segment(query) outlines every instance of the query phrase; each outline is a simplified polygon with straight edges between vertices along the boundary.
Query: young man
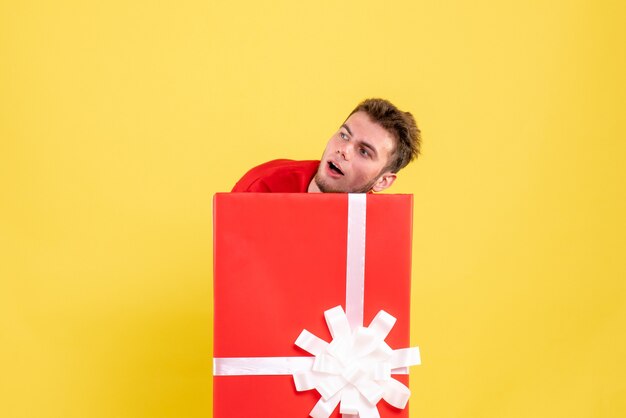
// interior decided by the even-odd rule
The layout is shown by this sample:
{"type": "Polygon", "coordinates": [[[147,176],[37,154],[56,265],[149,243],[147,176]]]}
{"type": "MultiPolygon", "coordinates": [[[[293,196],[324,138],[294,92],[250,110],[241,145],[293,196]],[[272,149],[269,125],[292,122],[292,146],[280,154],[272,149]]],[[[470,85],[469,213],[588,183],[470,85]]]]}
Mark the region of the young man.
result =
{"type": "Polygon", "coordinates": [[[235,185],[232,192],[272,192],[287,193],[324,192],[357,193],[379,192],[391,186],[397,176],[397,172],[418,156],[421,143],[420,132],[411,113],[401,111],[388,101],[383,99],[367,99],[358,105],[328,142],[321,161],[274,160],[251,169],[235,185]]]}

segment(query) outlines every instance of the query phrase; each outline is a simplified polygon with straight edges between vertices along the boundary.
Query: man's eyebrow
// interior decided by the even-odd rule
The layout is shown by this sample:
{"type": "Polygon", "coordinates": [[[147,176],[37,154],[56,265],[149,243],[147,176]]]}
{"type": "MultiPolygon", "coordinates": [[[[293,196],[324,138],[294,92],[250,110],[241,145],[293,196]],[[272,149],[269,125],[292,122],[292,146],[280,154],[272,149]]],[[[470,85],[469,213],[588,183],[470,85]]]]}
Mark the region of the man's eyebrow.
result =
{"type": "MultiPolygon", "coordinates": [[[[363,146],[369,149],[374,156],[376,156],[379,154],[378,153],[375,147],[369,143],[365,141],[361,141],[362,146],[363,146]]],[[[343,123],[341,127],[342,128],[346,129],[351,136],[353,135],[350,129],[347,124],[343,123]]]]}
{"type": "Polygon", "coordinates": [[[377,151],[374,146],[373,146],[367,142],[363,141],[361,142],[362,146],[363,146],[367,148],[376,156],[378,155],[377,151]]]}

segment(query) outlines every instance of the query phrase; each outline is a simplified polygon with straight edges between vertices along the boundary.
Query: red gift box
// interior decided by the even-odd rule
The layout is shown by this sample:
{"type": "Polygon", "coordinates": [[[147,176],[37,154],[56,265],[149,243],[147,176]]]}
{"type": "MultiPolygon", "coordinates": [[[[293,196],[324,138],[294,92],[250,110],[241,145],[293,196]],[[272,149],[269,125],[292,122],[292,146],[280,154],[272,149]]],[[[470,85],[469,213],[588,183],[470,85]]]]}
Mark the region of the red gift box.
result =
{"type": "MultiPolygon", "coordinates": [[[[363,324],[369,324],[381,308],[398,320],[384,340],[392,348],[409,347],[412,195],[289,194],[217,194],[214,199],[214,351],[215,363],[222,359],[273,358],[313,358],[294,343],[304,328],[327,342],[332,340],[323,312],[340,304],[346,309],[352,325],[356,303],[349,300],[359,293],[363,304],[359,308],[363,324]],[[364,288],[347,291],[347,275],[351,275],[348,251],[364,252],[360,257],[364,288]],[[362,202],[364,212],[361,227],[353,209],[349,212],[349,200],[362,202]],[[364,234],[364,248],[353,250],[357,234],[364,234]],[[348,239],[349,222],[352,222],[352,239],[348,239]]],[[[292,375],[257,371],[247,376],[214,371],[214,418],[251,417],[307,417],[320,398],[316,391],[297,392],[292,375]]],[[[398,409],[381,400],[376,406],[382,417],[408,417],[408,408],[398,409]]],[[[408,376],[393,374],[393,378],[408,386],[408,376]]],[[[338,407],[331,416],[341,417],[338,407]]]]}

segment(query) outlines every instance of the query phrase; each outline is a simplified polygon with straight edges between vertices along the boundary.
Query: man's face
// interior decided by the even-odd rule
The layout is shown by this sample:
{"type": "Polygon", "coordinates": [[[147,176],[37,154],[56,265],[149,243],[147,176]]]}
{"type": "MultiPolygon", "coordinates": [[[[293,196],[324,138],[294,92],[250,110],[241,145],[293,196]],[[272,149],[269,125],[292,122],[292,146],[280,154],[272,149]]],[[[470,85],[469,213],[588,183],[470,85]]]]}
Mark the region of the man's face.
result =
{"type": "Polygon", "coordinates": [[[395,141],[391,134],[378,124],[372,121],[367,113],[360,111],[351,115],[334,135],[330,139],[323,154],[320,166],[312,183],[313,191],[316,185],[321,192],[332,192],[365,193],[371,191],[380,191],[390,186],[395,179],[395,174],[388,171],[382,172],[390,160],[394,151],[395,141]]]}

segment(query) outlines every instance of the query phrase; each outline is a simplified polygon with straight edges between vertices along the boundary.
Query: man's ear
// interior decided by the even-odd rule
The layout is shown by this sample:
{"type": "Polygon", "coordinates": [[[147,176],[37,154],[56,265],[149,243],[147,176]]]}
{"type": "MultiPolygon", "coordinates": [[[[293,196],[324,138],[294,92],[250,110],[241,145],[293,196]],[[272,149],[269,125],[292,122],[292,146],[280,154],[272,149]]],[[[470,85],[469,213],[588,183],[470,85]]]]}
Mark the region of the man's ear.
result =
{"type": "Polygon", "coordinates": [[[379,192],[391,186],[397,177],[395,173],[390,172],[386,172],[375,182],[372,188],[372,191],[377,192],[379,192]]]}

